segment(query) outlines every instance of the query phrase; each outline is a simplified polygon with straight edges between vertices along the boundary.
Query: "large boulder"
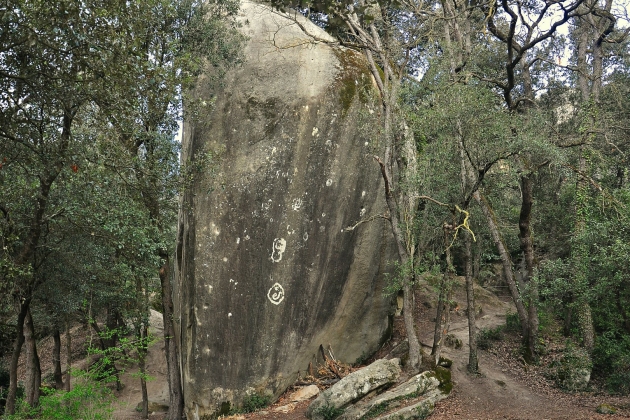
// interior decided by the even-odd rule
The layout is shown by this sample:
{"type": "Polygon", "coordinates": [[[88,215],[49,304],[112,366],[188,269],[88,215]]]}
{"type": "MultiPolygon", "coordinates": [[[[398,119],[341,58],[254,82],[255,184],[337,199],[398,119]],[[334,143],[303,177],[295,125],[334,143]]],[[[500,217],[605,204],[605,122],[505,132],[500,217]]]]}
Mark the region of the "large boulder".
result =
{"type": "Polygon", "coordinates": [[[175,309],[187,414],[191,419],[227,410],[254,393],[278,396],[315,360],[320,345],[331,346],[338,361],[351,362],[378,349],[390,330],[391,300],[382,295],[389,263],[396,256],[386,215],[383,187],[379,169],[372,156],[382,152],[369,122],[379,111],[372,105],[374,82],[360,53],[323,42],[332,38],[304,19],[299,20],[314,38],[285,16],[262,5],[247,2],[242,4],[242,30],[248,38],[244,65],[232,71],[220,90],[211,88],[210,77],[201,77],[196,93],[201,106],[198,119],[185,121],[182,158],[195,177],[182,197],[176,254],[175,309]]]}

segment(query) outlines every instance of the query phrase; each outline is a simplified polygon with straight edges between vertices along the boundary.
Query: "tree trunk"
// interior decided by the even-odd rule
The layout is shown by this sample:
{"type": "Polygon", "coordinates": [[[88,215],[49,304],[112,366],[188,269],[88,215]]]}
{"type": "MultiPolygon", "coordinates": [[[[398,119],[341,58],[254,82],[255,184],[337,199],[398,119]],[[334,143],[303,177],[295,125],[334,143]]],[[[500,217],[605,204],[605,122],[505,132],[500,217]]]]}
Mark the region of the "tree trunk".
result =
{"type": "Polygon", "coordinates": [[[469,332],[469,354],[468,371],[472,373],[478,373],[479,370],[476,337],[476,324],[474,290],[474,284],[472,274],[472,235],[466,230],[464,231],[465,247],[465,277],[467,297],[467,312],[469,332]]]}
{"type": "Polygon", "coordinates": [[[589,304],[587,291],[589,286],[588,273],[589,267],[588,263],[589,251],[589,247],[583,235],[587,228],[587,223],[589,200],[589,189],[588,182],[584,175],[588,170],[588,160],[585,150],[582,148],[579,163],[579,175],[576,188],[576,222],[574,232],[574,236],[577,238],[572,249],[572,255],[574,271],[573,279],[575,295],[575,313],[579,326],[582,344],[589,354],[592,352],[594,345],[594,330],[591,309],[589,304]]]}
{"type": "Polygon", "coordinates": [[[138,348],[138,361],[140,377],[142,400],[142,418],[147,419],[148,417],[148,396],[146,380],[146,363],[147,347],[148,333],[146,323],[141,327],[140,334],[140,345],[138,348]]]}
{"type": "Polygon", "coordinates": [[[19,306],[19,310],[16,327],[17,332],[14,344],[9,371],[10,377],[10,383],[6,401],[5,412],[11,415],[15,414],[15,407],[17,392],[17,370],[20,353],[25,340],[24,333],[24,326],[26,317],[29,310],[30,303],[30,299],[25,299],[19,306]]]}
{"type": "Polygon", "coordinates": [[[71,365],[72,359],[71,344],[70,323],[68,319],[66,319],[66,373],[65,390],[69,392],[71,388],[71,365]]]}
{"type": "Polygon", "coordinates": [[[444,338],[444,335],[447,334],[450,326],[450,305],[451,283],[451,279],[453,272],[452,255],[450,251],[449,240],[452,227],[446,223],[443,225],[446,260],[447,266],[441,280],[435,324],[433,345],[431,355],[433,356],[436,366],[439,361],[444,338]],[[443,318],[446,318],[445,323],[442,322],[443,318]]]}
{"type": "Polygon", "coordinates": [[[167,379],[169,387],[169,420],[180,420],[184,413],[184,404],[179,361],[179,351],[175,337],[175,330],[173,316],[173,302],[170,273],[171,274],[169,259],[168,255],[164,255],[165,261],[159,272],[162,294],[165,351],[167,364],[167,379]]]}
{"type": "Polygon", "coordinates": [[[511,258],[505,246],[497,224],[494,218],[493,212],[489,205],[479,191],[476,191],[472,196],[479,204],[486,219],[487,224],[494,242],[500,254],[504,276],[513,300],[515,304],[520,323],[523,336],[527,335],[528,329],[528,314],[525,307],[517,285],[513,270],[511,258]]]}
{"type": "Polygon", "coordinates": [[[41,371],[40,362],[37,351],[35,332],[32,315],[30,309],[28,309],[24,324],[24,332],[26,352],[26,373],[25,392],[26,402],[32,407],[37,406],[39,402],[41,383],[41,371]]]}
{"type": "Polygon", "coordinates": [[[97,334],[99,345],[101,349],[101,356],[100,360],[105,360],[100,367],[101,373],[114,378],[116,383],[116,390],[118,391],[122,390],[122,385],[120,381],[120,375],[115,363],[116,357],[109,352],[109,349],[114,348],[116,344],[112,337],[107,338],[105,333],[103,333],[95,320],[89,317],[89,323],[97,334]]]}
{"type": "Polygon", "coordinates": [[[434,338],[431,352],[436,366],[439,361],[443,337],[442,331],[443,319],[443,313],[445,309],[448,310],[448,308],[443,308],[447,305],[446,292],[446,273],[444,273],[441,280],[438,300],[436,314],[434,332],[434,338]]]}
{"type": "Polygon", "coordinates": [[[61,350],[61,340],[59,328],[55,327],[53,334],[54,345],[52,358],[53,362],[54,370],[53,376],[54,380],[54,385],[55,389],[60,390],[64,388],[62,371],[61,364],[60,356],[61,350]]]}
{"type": "Polygon", "coordinates": [[[522,204],[519,219],[519,232],[520,244],[525,263],[525,272],[523,278],[526,288],[526,295],[528,314],[527,332],[523,337],[523,344],[525,348],[524,356],[527,363],[532,363],[536,358],[536,345],[538,337],[538,329],[539,323],[537,311],[538,301],[538,291],[536,283],[533,281],[534,273],[534,252],[530,226],[531,216],[531,211],[533,203],[533,187],[531,178],[531,174],[521,176],[522,204]]]}

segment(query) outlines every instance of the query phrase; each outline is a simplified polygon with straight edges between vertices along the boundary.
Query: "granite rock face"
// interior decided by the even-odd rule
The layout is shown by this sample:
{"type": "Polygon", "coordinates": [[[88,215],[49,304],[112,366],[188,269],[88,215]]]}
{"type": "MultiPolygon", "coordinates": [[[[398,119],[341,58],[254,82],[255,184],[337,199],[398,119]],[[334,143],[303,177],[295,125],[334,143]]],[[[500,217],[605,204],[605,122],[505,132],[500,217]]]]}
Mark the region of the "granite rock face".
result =
{"type": "MultiPolygon", "coordinates": [[[[320,344],[333,349],[336,359],[351,363],[361,356],[375,351],[389,333],[393,302],[382,294],[391,261],[396,258],[389,223],[382,216],[386,213],[379,168],[371,156],[382,153],[367,124],[376,112],[372,104],[374,84],[361,54],[314,40],[290,20],[262,5],[245,2],[242,6],[242,30],[248,38],[244,65],[232,71],[221,89],[213,91],[202,76],[196,95],[210,110],[207,115],[184,123],[182,159],[196,176],[182,198],[175,266],[175,318],[181,350],[181,361],[187,416],[192,419],[238,407],[251,393],[279,396],[316,359],[320,344]]],[[[327,34],[303,19],[302,24],[319,39],[329,39],[327,34]]]]}

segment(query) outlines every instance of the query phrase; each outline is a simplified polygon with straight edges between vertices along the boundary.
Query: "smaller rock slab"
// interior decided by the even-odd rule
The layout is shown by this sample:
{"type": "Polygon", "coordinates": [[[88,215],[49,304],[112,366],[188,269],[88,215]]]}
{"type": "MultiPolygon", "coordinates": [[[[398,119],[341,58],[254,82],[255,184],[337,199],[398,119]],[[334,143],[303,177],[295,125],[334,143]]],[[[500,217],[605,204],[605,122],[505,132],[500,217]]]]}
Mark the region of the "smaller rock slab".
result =
{"type": "Polygon", "coordinates": [[[289,396],[289,401],[294,402],[300,402],[311,398],[318,395],[320,392],[319,388],[315,385],[310,385],[301,388],[294,392],[289,396]]]}
{"type": "MultiPolygon", "coordinates": [[[[426,371],[413,377],[406,382],[371,399],[366,401],[361,401],[345,410],[344,414],[338,420],[355,420],[360,419],[368,413],[384,412],[396,407],[406,400],[415,399],[424,395],[433,390],[437,389],[440,383],[432,372],[426,371]]],[[[367,417],[373,417],[373,414],[367,417]]]]}
{"type": "Polygon", "coordinates": [[[338,409],[343,408],[373,391],[389,384],[395,383],[401,372],[400,363],[399,359],[381,359],[360,370],[352,373],[342,379],[330,388],[319,395],[309,406],[306,412],[306,417],[313,420],[323,420],[324,416],[322,413],[325,407],[338,409]]]}
{"type": "Polygon", "coordinates": [[[433,390],[426,394],[424,399],[412,405],[405,407],[400,410],[376,418],[375,420],[416,420],[426,419],[433,411],[436,402],[446,397],[447,396],[438,390],[433,390]]]}
{"type": "Polygon", "coordinates": [[[289,404],[277,407],[272,410],[272,411],[277,412],[288,413],[294,410],[297,404],[298,403],[293,402],[289,403],[289,404]]]}

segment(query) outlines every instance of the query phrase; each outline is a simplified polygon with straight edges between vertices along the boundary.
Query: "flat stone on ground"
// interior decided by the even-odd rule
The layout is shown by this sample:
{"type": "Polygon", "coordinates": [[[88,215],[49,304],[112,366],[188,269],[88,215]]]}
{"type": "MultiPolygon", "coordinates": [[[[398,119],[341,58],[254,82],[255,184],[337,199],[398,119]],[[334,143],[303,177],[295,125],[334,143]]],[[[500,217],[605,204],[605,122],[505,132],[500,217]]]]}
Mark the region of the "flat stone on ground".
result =
{"type": "Polygon", "coordinates": [[[319,388],[315,385],[311,385],[302,387],[294,392],[288,397],[291,402],[298,402],[302,401],[307,400],[318,395],[320,392],[319,388]]]}

